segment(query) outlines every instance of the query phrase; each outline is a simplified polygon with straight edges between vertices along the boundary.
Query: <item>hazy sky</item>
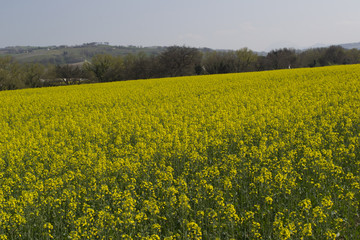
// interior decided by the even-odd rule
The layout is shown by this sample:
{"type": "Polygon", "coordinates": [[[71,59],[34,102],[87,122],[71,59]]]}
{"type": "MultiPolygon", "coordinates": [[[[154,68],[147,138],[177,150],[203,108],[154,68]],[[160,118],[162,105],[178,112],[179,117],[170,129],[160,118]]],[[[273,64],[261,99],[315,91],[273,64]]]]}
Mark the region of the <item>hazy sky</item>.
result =
{"type": "Polygon", "coordinates": [[[20,45],[45,46],[52,45],[73,45],[91,42],[108,42],[113,45],[157,46],[184,45],[194,47],[207,47],[221,49],[237,49],[245,47],[258,51],[284,47],[293,47],[297,48],[308,47],[318,43],[329,44],[360,42],[360,0],[221,0],[92,0],[0,0],[0,47],[20,45]]]}

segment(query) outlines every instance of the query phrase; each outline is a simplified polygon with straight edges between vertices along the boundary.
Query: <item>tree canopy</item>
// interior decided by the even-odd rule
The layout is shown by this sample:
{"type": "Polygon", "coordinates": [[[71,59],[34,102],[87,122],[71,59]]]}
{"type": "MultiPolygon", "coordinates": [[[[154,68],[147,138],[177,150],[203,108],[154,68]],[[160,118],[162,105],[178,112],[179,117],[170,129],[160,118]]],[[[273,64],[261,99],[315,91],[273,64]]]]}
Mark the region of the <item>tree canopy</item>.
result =
{"type": "Polygon", "coordinates": [[[37,63],[32,63],[20,64],[11,57],[0,57],[0,90],[8,90],[21,88],[63,85],[74,84],[88,82],[105,82],[153,78],[183,76],[206,74],[218,74],[280,69],[288,68],[313,67],[341,64],[351,64],[360,63],[360,50],[356,49],[347,50],[339,46],[331,46],[327,48],[318,48],[301,51],[285,48],[273,50],[268,53],[264,56],[260,56],[254,52],[246,48],[233,51],[213,51],[209,49],[205,52],[195,48],[183,46],[171,46],[162,50],[158,55],[149,54],[144,52],[139,52],[135,54],[130,53],[125,56],[113,56],[109,54],[99,54],[92,57],[91,61],[85,61],[83,65],[71,64],[42,65],[37,63]]]}

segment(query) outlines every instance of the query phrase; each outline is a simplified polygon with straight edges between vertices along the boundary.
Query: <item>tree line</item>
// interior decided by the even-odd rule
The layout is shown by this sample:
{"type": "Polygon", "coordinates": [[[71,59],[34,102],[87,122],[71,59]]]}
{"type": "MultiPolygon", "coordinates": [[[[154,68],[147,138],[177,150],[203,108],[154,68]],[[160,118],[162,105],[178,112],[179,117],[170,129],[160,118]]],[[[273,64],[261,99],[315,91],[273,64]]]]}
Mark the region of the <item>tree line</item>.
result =
{"type": "Polygon", "coordinates": [[[212,50],[204,51],[194,48],[182,46],[171,46],[156,56],[143,53],[133,54],[129,54],[125,56],[114,56],[107,54],[100,54],[93,57],[90,62],[86,62],[81,65],[45,65],[33,63],[21,64],[17,62],[11,57],[0,57],[0,90],[10,90],[15,89],[65,85],[96,82],[105,82],[166,77],[232,73],[271,70],[288,68],[315,67],[332,65],[351,64],[360,63],[360,50],[356,49],[345,49],[340,46],[331,46],[327,48],[320,48],[310,49],[303,51],[298,51],[294,49],[284,48],[270,51],[267,55],[261,56],[247,48],[243,48],[235,51],[214,51],[212,50]]]}

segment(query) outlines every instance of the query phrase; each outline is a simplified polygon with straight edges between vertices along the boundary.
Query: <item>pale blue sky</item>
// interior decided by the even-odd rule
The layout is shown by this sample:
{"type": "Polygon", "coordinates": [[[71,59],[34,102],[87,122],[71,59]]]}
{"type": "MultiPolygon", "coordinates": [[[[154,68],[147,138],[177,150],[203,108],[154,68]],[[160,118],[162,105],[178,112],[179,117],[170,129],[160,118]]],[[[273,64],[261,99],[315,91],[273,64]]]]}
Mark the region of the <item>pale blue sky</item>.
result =
{"type": "Polygon", "coordinates": [[[114,45],[159,46],[182,45],[194,47],[207,47],[221,49],[238,49],[244,47],[259,51],[283,47],[292,47],[299,48],[308,47],[318,43],[329,44],[360,42],[360,0],[305,0],[301,1],[285,0],[100,0],[0,0],[0,47],[20,45],[45,46],[52,45],[74,45],[89,42],[109,42],[114,45]]]}

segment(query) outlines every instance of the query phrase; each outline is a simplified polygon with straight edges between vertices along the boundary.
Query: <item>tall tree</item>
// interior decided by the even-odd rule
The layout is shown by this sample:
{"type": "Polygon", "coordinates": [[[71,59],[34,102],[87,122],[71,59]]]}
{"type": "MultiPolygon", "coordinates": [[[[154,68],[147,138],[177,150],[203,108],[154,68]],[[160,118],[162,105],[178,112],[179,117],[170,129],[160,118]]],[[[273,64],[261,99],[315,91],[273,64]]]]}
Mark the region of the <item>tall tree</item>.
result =
{"type": "Polygon", "coordinates": [[[10,57],[0,57],[0,90],[11,90],[25,87],[25,85],[22,78],[22,75],[20,67],[18,63],[14,61],[14,59],[10,57]]]}
{"type": "Polygon", "coordinates": [[[87,62],[84,64],[84,68],[88,71],[94,74],[95,77],[98,82],[106,82],[110,80],[106,78],[106,76],[110,68],[111,68],[114,62],[114,58],[110,55],[106,54],[98,54],[100,55],[96,55],[92,58],[91,62],[87,62]]]}
{"type": "Polygon", "coordinates": [[[135,55],[130,54],[125,57],[124,60],[125,69],[126,75],[126,79],[145,79],[153,77],[155,77],[155,70],[157,61],[154,57],[150,57],[145,54],[144,52],[141,52],[135,55]]]}
{"type": "Polygon", "coordinates": [[[296,62],[297,57],[296,53],[294,49],[283,48],[278,50],[273,50],[267,54],[266,58],[268,59],[268,63],[270,64],[270,69],[282,69],[286,68],[293,67],[296,62]]]}
{"type": "Polygon", "coordinates": [[[25,86],[30,88],[41,87],[42,85],[40,78],[44,75],[45,69],[45,67],[44,66],[40,64],[36,64],[32,63],[33,64],[24,64],[22,67],[23,76],[24,80],[25,86]]]}
{"type": "Polygon", "coordinates": [[[258,59],[258,55],[253,52],[254,51],[247,49],[249,48],[243,48],[235,51],[235,53],[238,59],[239,65],[239,72],[255,71],[255,65],[258,59]]]}
{"type": "Polygon", "coordinates": [[[320,59],[324,53],[325,52],[325,48],[312,48],[314,49],[309,49],[302,52],[297,55],[297,65],[300,67],[315,67],[320,66],[320,59]]]}
{"type": "Polygon", "coordinates": [[[238,72],[240,68],[239,60],[235,52],[233,51],[220,52],[214,51],[213,52],[209,52],[204,55],[203,61],[203,65],[206,73],[210,74],[214,74],[231,73],[238,72]]]}
{"type": "Polygon", "coordinates": [[[196,48],[192,48],[183,46],[182,47],[178,46],[170,46],[163,52],[159,56],[159,63],[162,69],[165,76],[171,76],[169,77],[179,76],[192,75],[196,74],[196,69],[200,64],[201,60],[201,56],[200,52],[196,48]]]}
{"type": "Polygon", "coordinates": [[[345,58],[345,49],[340,46],[329,46],[331,47],[327,48],[324,54],[321,58],[320,61],[322,66],[329,65],[340,64],[344,64],[346,63],[345,58]]]}
{"type": "Polygon", "coordinates": [[[65,65],[56,65],[55,70],[56,78],[59,78],[67,85],[75,83],[78,83],[77,79],[81,78],[85,78],[85,74],[80,67],[76,66],[72,66],[72,65],[67,64],[65,65]]]}

